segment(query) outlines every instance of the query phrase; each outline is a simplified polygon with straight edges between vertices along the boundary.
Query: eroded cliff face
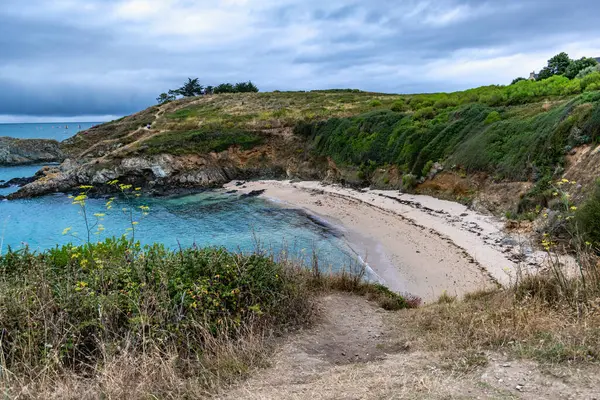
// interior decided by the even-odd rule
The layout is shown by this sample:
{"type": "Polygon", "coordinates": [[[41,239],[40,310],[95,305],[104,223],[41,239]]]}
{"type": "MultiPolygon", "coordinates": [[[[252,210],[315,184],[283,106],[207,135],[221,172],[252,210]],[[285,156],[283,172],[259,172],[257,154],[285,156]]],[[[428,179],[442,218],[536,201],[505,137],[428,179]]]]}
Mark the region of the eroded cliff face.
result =
{"type": "Polygon", "coordinates": [[[327,164],[308,156],[301,142],[296,140],[273,137],[264,145],[245,151],[235,147],[219,153],[179,155],[163,154],[148,156],[134,156],[115,159],[102,157],[88,160],[67,159],[59,166],[47,169],[41,178],[23,187],[17,192],[11,195],[11,199],[33,197],[55,192],[69,192],[82,185],[92,185],[100,192],[109,192],[113,189],[108,183],[114,180],[139,186],[151,193],[166,193],[180,189],[206,188],[217,187],[234,179],[324,179],[327,164]]]}
{"type": "Polygon", "coordinates": [[[8,137],[0,137],[0,166],[8,166],[30,164],[50,162],[62,162],[66,157],[60,148],[59,142],[54,140],[34,139],[19,139],[8,137]]]}

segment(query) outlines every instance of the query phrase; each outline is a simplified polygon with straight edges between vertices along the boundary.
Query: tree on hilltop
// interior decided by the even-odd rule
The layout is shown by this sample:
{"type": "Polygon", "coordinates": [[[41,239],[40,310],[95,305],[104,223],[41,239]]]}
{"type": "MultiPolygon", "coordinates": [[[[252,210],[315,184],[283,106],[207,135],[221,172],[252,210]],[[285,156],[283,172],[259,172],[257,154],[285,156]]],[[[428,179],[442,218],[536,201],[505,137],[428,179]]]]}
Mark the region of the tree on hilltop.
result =
{"type": "Polygon", "coordinates": [[[548,62],[548,68],[556,75],[563,75],[566,71],[572,61],[569,57],[567,53],[562,52],[552,57],[548,62]]]}
{"type": "Polygon", "coordinates": [[[156,99],[156,101],[160,104],[164,104],[168,102],[172,101],[176,99],[176,97],[174,94],[170,93],[161,93],[156,99]]]}
{"type": "Polygon", "coordinates": [[[203,93],[203,86],[199,84],[199,79],[197,78],[191,79],[193,78],[188,78],[188,80],[183,86],[178,89],[169,92],[186,97],[192,97],[204,94],[203,93]]]}
{"type": "Polygon", "coordinates": [[[567,68],[564,74],[568,79],[573,79],[582,71],[589,67],[593,67],[598,65],[597,59],[583,57],[578,60],[573,60],[567,68]]]}
{"type": "Polygon", "coordinates": [[[235,92],[244,93],[257,92],[260,90],[250,81],[246,82],[244,82],[236,83],[234,90],[235,92]]]}
{"type": "Polygon", "coordinates": [[[555,75],[564,75],[567,70],[573,61],[569,57],[567,53],[561,52],[547,61],[547,66],[542,69],[538,75],[537,80],[543,80],[555,75]]]}
{"type": "Polygon", "coordinates": [[[235,91],[235,86],[230,83],[223,83],[216,86],[213,91],[215,94],[230,93],[234,93],[235,91]]]}

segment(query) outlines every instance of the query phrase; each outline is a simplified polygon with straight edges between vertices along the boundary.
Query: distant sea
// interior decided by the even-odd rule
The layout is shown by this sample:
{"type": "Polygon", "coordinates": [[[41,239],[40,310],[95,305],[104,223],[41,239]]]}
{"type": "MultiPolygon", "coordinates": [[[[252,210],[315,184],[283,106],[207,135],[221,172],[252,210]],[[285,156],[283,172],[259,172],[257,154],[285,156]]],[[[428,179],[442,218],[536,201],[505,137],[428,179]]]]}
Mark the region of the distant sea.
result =
{"type": "MultiPolygon", "coordinates": [[[[6,136],[10,137],[26,139],[53,139],[58,141],[62,141],[74,135],[80,131],[85,130],[103,122],[76,122],[74,123],[16,123],[0,124],[0,137],[6,136]]],[[[0,181],[7,181],[13,178],[28,177],[33,175],[40,169],[41,165],[30,165],[26,166],[4,167],[0,166],[0,181]]],[[[17,187],[0,189],[0,195],[6,195],[17,190],[17,187]]]]}
{"type": "Polygon", "coordinates": [[[27,139],[53,139],[58,141],[62,141],[74,135],[81,130],[85,130],[102,123],[103,122],[92,122],[80,123],[74,122],[76,123],[16,123],[0,124],[0,136],[6,136],[27,139]]]}
{"type": "MultiPolygon", "coordinates": [[[[336,268],[357,263],[357,259],[339,231],[323,224],[299,210],[294,210],[261,198],[244,198],[219,191],[205,191],[196,194],[155,198],[141,198],[136,206],[145,205],[150,207],[149,215],[142,220],[137,227],[136,239],[145,244],[158,242],[174,249],[180,246],[219,246],[234,251],[254,251],[258,246],[276,253],[286,250],[288,254],[310,263],[313,252],[318,253],[321,268],[336,268]]],[[[55,194],[39,198],[10,201],[0,201],[0,253],[6,252],[8,245],[13,249],[19,249],[25,246],[38,251],[69,243],[81,244],[86,235],[85,227],[77,206],[65,194],[55,194]],[[77,237],[63,235],[64,228],[71,228],[70,233],[77,232],[77,237]]],[[[40,123],[34,124],[0,124],[0,136],[64,140],[81,130],[90,128],[94,123],[40,123]]],[[[114,208],[107,210],[105,206],[106,199],[89,199],[87,205],[90,215],[97,213],[107,214],[102,222],[106,230],[99,235],[93,235],[93,241],[125,234],[129,225],[121,210],[126,204],[117,198],[114,208]]],[[[34,175],[42,165],[0,168],[0,180],[8,180],[15,177],[28,177],[34,175]]],[[[0,194],[6,195],[18,188],[0,189],[0,194]]]]}

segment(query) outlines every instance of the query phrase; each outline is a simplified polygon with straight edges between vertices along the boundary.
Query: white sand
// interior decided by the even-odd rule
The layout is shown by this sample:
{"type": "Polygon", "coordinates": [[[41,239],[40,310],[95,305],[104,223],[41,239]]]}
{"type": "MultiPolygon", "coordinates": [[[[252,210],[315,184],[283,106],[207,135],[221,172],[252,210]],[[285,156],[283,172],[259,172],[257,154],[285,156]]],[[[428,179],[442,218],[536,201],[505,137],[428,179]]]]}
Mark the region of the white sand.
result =
{"type": "Polygon", "coordinates": [[[436,298],[445,291],[454,296],[499,284],[508,284],[517,267],[515,255],[523,253],[517,240],[510,238],[502,232],[502,223],[492,217],[479,214],[458,203],[440,200],[429,196],[402,194],[396,191],[365,190],[359,191],[345,188],[335,185],[324,185],[318,182],[257,181],[238,186],[233,182],[225,185],[225,190],[238,190],[244,193],[257,190],[265,190],[263,197],[291,207],[304,209],[341,228],[348,243],[369,265],[385,284],[393,290],[415,294],[428,301],[436,298]]]}

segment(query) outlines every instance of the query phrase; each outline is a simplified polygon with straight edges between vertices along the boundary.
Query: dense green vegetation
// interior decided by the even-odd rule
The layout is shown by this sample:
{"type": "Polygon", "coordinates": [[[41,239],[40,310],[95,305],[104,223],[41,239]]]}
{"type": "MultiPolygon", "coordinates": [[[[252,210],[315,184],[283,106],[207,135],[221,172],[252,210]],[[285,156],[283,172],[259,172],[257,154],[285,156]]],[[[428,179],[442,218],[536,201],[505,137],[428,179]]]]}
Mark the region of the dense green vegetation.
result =
{"type": "Polygon", "coordinates": [[[574,146],[597,140],[599,136],[600,123],[595,116],[600,115],[600,93],[578,96],[570,101],[559,101],[545,107],[541,104],[513,107],[494,107],[483,104],[471,104],[438,110],[433,107],[426,107],[412,114],[383,110],[374,111],[349,118],[332,118],[326,121],[297,125],[296,133],[309,137],[314,143],[315,150],[319,155],[329,156],[342,165],[359,165],[373,163],[378,166],[387,165],[397,165],[405,173],[421,176],[427,163],[438,161],[457,166],[469,172],[485,172],[500,179],[523,180],[538,180],[560,166],[567,151],[574,146]]]}
{"type": "Polygon", "coordinates": [[[310,293],[328,288],[349,291],[370,296],[386,308],[396,309],[418,305],[416,298],[411,302],[379,285],[363,283],[361,275],[342,274],[329,276],[321,275],[316,268],[311,271],[287,259],[276,261],[260,252],[256,254],[234,254],[218,248],[169,250],[160,245],[142,247],[124,238],[81,246],[64,246],[38,254],[25,249],[0,256],[0,372],[0,383],[6,378],[3,371],[10,371],[11,375],[34,376],[51,372],[69,371],[80,374],[92,373],[113,357],[142,355],[157,352],[161,357],[175,357],[182,373],[206,374],[206,366],[203,360],[215,350],[213,340],[231,340],[228,346],[251,331],[258,333],[262,329],[279,331],[308,322],[314,317],[310,293]]]}
{"type": "Polygon", "coordinates": [[[537,76],[537,80],[544,80],[556,75],[564,76],[569,79],[573,79],[579,75],[583,71],[590,67],[594,67],[598,65],[598,62],[593,58],[582,57],[581,59],[577,60],[570,59],[567,53],[561,52],[548,60],[547,66],[542,69],[537,76]]]}

